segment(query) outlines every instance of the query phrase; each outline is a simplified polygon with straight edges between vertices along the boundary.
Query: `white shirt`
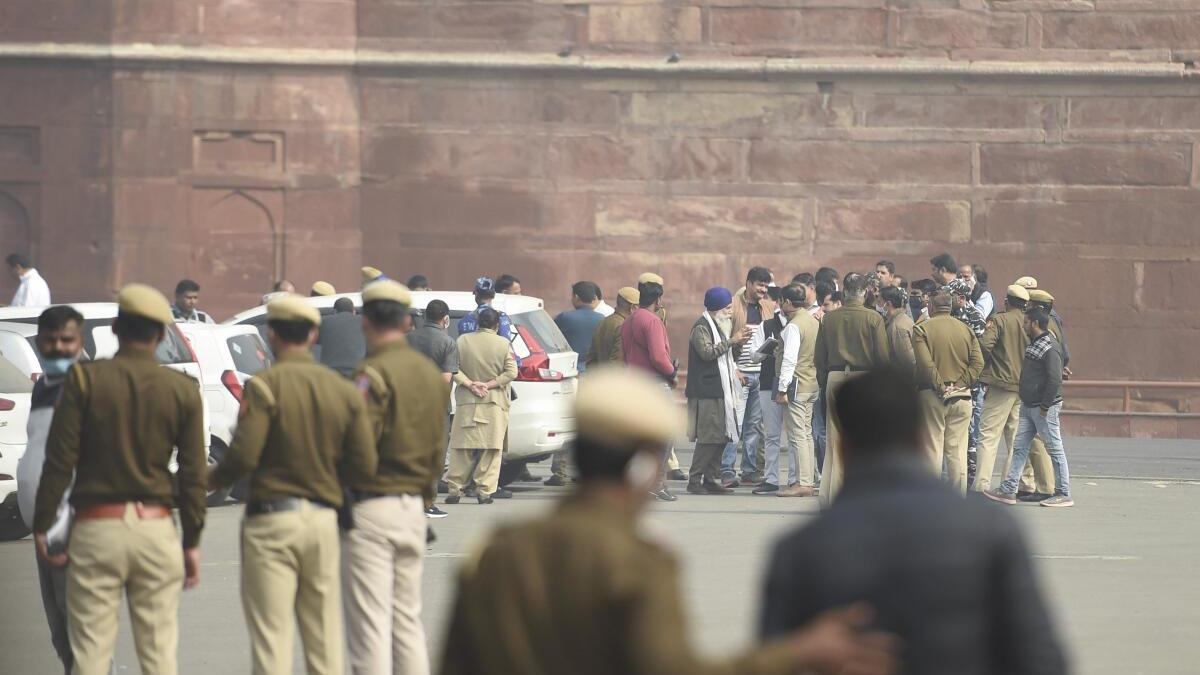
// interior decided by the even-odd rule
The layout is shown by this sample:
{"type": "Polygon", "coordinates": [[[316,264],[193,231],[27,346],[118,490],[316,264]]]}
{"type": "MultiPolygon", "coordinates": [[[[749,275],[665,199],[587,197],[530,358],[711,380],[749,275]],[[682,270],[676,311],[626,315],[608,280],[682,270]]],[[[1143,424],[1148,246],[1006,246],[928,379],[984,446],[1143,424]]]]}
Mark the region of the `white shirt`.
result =
{"type": "Polygon", "coordinates": [[[799,327],[795,324],[788,322],[781,334],[783,345],[783,353],[780,373],[777,384],[777,392],[786,393],[794,377],[802,338],[799,327]]]}
{"type": "Polygon", "coordinates": [[[990,315],[994,307],[994,300],[990,291],[986,291],[981,294],[979,299],[974,303],[977,308],[985,319],[990,315]]]}
{"type": "Polygon", "coordinates": [[[13,298],[11,306],[16,307],[30,307],[47,306],[51,304],[51,296],[49,286],[35,269],[28,269],[20,278],[20,285],[13,298]]]}
{"type": "Polygon", "coordinates": [[[598,304],[592,310],[600,314],[604,317],[607,317],[615,313],[614,308],[601,299],[598,304]]]}

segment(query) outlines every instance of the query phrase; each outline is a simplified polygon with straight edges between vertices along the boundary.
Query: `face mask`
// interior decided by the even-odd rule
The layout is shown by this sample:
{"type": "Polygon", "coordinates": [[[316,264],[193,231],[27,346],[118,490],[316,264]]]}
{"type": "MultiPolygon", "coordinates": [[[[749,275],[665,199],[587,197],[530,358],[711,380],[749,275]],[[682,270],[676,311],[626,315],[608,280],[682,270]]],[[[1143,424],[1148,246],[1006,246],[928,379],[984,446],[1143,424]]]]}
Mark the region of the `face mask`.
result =
{"type": "Polygon", "coordinates": [[[60,377],[64,375],[76,361],[78,357],[56,357],[52,358],[47,358],[43,359],[43,371],[46,376],[51,377],[60,377]]]}
{"type": "Polygon", "coordinates": [[[919,315],[924,307],[924,304],[922,300],[915,298],[910,298],[909,303],[912,311],[914,315],[919,315]]]}

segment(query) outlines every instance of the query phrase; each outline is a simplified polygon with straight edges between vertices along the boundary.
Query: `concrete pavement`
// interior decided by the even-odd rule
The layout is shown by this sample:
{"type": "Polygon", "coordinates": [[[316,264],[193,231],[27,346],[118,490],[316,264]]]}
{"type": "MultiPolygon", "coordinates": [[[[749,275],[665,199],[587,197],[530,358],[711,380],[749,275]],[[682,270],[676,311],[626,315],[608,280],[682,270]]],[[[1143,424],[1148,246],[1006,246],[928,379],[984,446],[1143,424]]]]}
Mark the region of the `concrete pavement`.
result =
{"type": "MultiPolygon", "coordinates": [[[[1200,550],[1196,524],[1200,517],[1200,443],[1071,439],[1067,442],[1076,471],[1071,485],[1078,505],[1075,509],[1046,509],[1030,505],[1013,507],[1030,537],[1038,569],[1079,674],[1191,673],[1200,659],[1200,589],[1193,572],[1200,550]],[[1109,476],[1118,471],[1137,478],[1089,478],[1085,467],[1095,466],[1109,476]],[[1156,468],[1171,467],[1171,475],[1155,475],[1156,468]]],[[[773,541],[790,528],[800,526],[816,513],[816,501],[753,496],[741,489],[734,497],[699,497],[682,494],[676,503],[655,505],[646,524],[675,547],[685,564],[685,593],[696,643],[706,654],[727,655],[750,644],[755,632],[762,573],[773,541]]],[[[232,505],[212,510],[204,540],[201,588],[184,595],[181,617],[180,673],[247,672],[248,646],[239,599],[238,526],[242,507],[232,505]]],[[[484,508],[471,502],[444,507],[452,516],[434,523],[439,539],[427,559],[424,594],[427,625],[435,655],[439,652],[459,558],[496,523],[543,513],[566,490],[519,484],[517,498],[484,508]]],[[[40,606],[30,541],[0,543],[0,590],[4,610],[0,615],[0,673],[54,673],[56,666],[40,606]]],[[[123,616],[117,658],[118,672],[138,672],[127,620],[123,616]]],[[[545,474],[548,464],[533,470],[545,474]]],[[[294,672],[303,672],[299,658],[294,672]]]]}

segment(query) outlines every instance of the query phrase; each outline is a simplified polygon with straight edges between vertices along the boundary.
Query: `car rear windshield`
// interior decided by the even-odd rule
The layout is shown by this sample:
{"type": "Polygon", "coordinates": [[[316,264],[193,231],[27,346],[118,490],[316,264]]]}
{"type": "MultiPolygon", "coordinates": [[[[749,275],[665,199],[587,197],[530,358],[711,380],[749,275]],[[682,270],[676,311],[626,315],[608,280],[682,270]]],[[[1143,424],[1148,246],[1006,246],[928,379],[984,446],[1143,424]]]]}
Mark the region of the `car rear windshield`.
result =
{"type": "Polygon", "coordinates": [[[31,379],[6,359],[0,359],[0,394],[30,393],[33,388],[33,383],[31,379]]]}
{"type": "Polygon", "coordinates": [[[165,332],[165,338],[158,346],[156,350],[156,358],[160,364],[167,365],[193,362],[194,358],[185,340],[175,326],[171,324],[165,332]]]}
{"type": "MultiPolygon", "coordinates": [[[[546,353],[572,352],[572,349],[564,336],[549,315],[543,309],[511,315],[513,326],[518,333],[523,328],[530,332],[546,353]]],[[[530,351],[537,351],[531,344],[530,351]]]]}
{"type": "Polygon", "coordinates": [[[256,334],[246,334],[228,338],[226,342],[234,364],[237,371],[248,375],[253,375],[270,366],[271,362],[267,349],[261,338],[256,334]]]}

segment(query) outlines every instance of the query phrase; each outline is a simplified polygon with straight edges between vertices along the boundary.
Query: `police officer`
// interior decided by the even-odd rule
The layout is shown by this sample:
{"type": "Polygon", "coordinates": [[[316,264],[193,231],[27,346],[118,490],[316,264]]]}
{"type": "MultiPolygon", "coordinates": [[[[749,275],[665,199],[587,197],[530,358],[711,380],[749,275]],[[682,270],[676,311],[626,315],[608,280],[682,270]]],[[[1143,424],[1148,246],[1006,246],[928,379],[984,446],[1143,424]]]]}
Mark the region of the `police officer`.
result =
{"type": "MultiPolygon", "coordinates": [[[[883,319],[877,311],[864,305],[867,280],[863,275],[851,273],[845,280],[842,306],[825,314],[817,335],[814,357],[819,387],[825,392],[826,420],[832,420],[837,388],[851,373],[864,371],[887,364],[891,355],[883,319]]],[[[820,503],[824,507],[830,504],[842,481],[842,467],[839,452],[839,431],[835,423],[827,426],[826,459],[821,469],[823,477],[820,489],[820,503]]]]}
{"type": "Polygon", "coordinates": [[[603,319],[594,329],[591,345],[584,361],[589,368],[606,363],[623,363],[621,343],[621,327],[634,308],[639,305],[640,293],[636,288],[624,287],[618,291],[618,301],[614,313],[603,319]]]}
{"type": "Polygon", "coordinates": [[[930,306],[931,318],[913,329],[913,347],[916,360],[916,376],[925,425],[924,444],[935,472],[941,475],[944,456],[949,483],[965,495],[968,478],[967,451],[972,412],[971,387],[983,370],[984,364],[978,341],[967,324],[951,316],[955,301],[952,293],[943,289],[932,296],[930,306]]]}
{"type": "Polygon", "coordinates": [[[39,556],[57,567],[67,563],[67,551],[49,553],[46,532],[55,521],[61,498],[74,479],[70,500],[76,515],[68,543],[67,600],[70,642],[77,674],[107,674],[112,661],[122,592],[126,593],[136,649],[143,673],[174,674],[177,669],[179,591],[199,583],[199,540],[205,517],[205,464],[203,411],[197,384],[185,375],[159,366],[154,352],[174,318],[165,296],[149,286],[132,284],[120,290],[113,329],[120,346],[115,358],[71,366],[49,433],[44,468],[37,495],[33,530],[39,556]],[[176,450],[182,548],[171,517],[172,485],[169,463],[176,450]]]}
{"type": "Polygon", "coordinates": [[[574,408],[578,434],[574,450],[581,486],[550,515],[526,524],[505,526],[464,563],[444,653],[442,675],[522,675],[530,673],[572,673],[576,675],[717,673],[791,673],[807,669],[821,673],[888,673],[895,664],[886,639],[859,633],[845,611],[822,617],[808,627],[723,664],[705,663],[689,648],[677,562],[667,550],[645,537],[637,523],[659,478],[666,445],[683,431],[683,416],[659,382],[638,371],[600,367],[582,380],[574,408]]]}
{"type": "Polygon", "coordinates": [[[208,480],[213,489],[230,486],[245,474],[252,475],[242,531],[242,602],[251,637],[252,672],[256,675],[280,675],[292,673],[293,613],[300,630],[309,674],[343,673],[343,640],[339,586],[339,551],[337,511],[343,500],[342,484],[347,480],[366,481],[376,472],[377,454],[361,391],[334,371],[316,363],[308,352],[316,338],[321,314],[299,296],[289,294],[268,304],[268,339],[278,362],[247,382],[234,441],[208,480]]]}
{"type": "Polygon", "coordinates": [[[368,357],[359,365],[354,380],[365,399],[379,455],[378,471],[372,478],[350,481],[353,500],[353,527],[343,532],[342,577],[351,673],[426,675],[430,668],[421,616],[421,577],[426,538],[425,508],[434,502],[435,484],[445,457],[445,403],[450,394],[448,384],[430,360],[407,344],[403,331],[404,320],[413,297],[408,289],[393,280],[373,283],[362,292],[363,331],[369,348],[368,357]]]}

